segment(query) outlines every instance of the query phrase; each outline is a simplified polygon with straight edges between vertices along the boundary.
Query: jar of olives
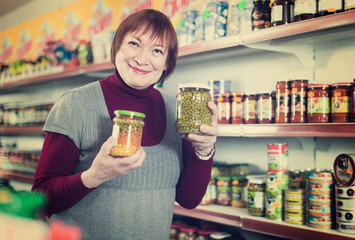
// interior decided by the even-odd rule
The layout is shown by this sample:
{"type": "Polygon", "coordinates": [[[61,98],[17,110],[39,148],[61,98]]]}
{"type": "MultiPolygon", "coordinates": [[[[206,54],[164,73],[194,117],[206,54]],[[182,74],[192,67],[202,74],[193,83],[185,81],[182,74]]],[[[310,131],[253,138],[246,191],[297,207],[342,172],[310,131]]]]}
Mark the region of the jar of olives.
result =
{"type": "Polygon", "coordinates": [[[179,85],[179,90],[177,95],[176,128],[177,132],[181,134],[186,134],[191,133],[198,134],[202,134],[199,129],[202,124],[211,126],[212,115],[211,111],[208,107],[207,103],[212,100],[209,86],[205,84],[189,83],[179,85]]]}
{"type": "Polygon", "coordinates": [[[265,216],[265,176],[252,176],[250,175],[247,177],[248,181],[248,211],[250,215],[257,216],[265,216]]]}
{"type": "Polygon", "coordinates": [[[116,157],[126,157],[131,155],[136,152],[141,145],[142,131],[143,131],[145,114],[137,112],[124,110],[115,110],[114,112],[115,116],[113,120],[113,127],[112,136],[118,140],[112,148],[111,147],[110,155],[116,157]]]}

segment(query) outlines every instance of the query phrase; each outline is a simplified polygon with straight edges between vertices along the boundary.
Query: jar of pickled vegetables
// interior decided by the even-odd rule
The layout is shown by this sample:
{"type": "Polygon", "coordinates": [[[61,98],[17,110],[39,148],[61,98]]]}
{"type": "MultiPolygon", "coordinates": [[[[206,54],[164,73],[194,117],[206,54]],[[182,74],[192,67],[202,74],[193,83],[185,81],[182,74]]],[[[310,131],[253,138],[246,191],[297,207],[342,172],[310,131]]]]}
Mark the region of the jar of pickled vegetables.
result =
{"type": "Polygon", "coordinates": [[[265,177],[263,176],[250,176],[250,175],[247,177],[248,181],[248,212],[250,215],[257,216],[265,216],[265,177]]]}
{"type": "Polygon", "coordinates": [[[178,133],[183,134],[193,133],[196,134],[202,134],[200,131],[200,127],[202,124],[211,126],[212,115],[211,111],[208,107],[207,103],[212,100],[209,86],[205,84],[188,83],[179,85],[179,90],[177,95],[176,124],[176,129],[178,133]]]}
{"type": "Polygon", "coordinates": [[[117,140],[114,146],[111,148],[110,155],[116,157],[126,157],[131,155],[136,152],[141,145],[142,131],[143,131],[145,114],[137,112],[124,110],[115,110],[114,112],[115,116],[113,120],[113,127],[112,136],[116,138],[117,140]]]}

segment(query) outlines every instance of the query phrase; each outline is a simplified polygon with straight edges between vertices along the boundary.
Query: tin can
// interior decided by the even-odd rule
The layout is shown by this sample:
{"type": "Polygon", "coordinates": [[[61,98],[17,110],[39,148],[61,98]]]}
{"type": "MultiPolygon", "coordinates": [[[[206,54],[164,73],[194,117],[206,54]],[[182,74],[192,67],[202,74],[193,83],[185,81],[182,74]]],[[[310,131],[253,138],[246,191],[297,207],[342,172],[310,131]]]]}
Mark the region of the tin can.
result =
{"type": "Polygon", "coordinates": [[[337,209],[347,210],[351,210],[355,211],[355,198],[336,198],[336,205],[337,209]]]}
{"type": "Polygon", "coordinates": [[[304,201],[288,201],[286,197],[285,199],[284,208],[285,208],[285,212],[296,213],[305,213],[306,211],[306,202],[304,201]]]}
{"type": "Polygon", "coordinates": [[[303,189],[288,189],[286,190],[285,191],[285,200],[288,201],[298,202],[302,202],[306,200],[306,191],[303,189]]]}
{"type": "Polygon", "coordinates": [[[355,186],[337,186],[336,184],[335,189],[335,194],[337,198],[355,198],[355,186]]]}
{"type": "Polygon", "coordinates": [[[331,203],[325,204],[316,204],[308,202],[307,203],[307,214],[310,214],[316,216],[320,216],[318,217],[324,216],[331,217],[332,215],[332,205],[331,203]]]}
{"type": "Polygon", "coordinates": [[[335,210],[337,211],[336,215],[336,219],[338,222],[351,223],[355,224],[355,211],[353,210],[344,210],[339,209],[335,210]]]}
{"type": "Polygon", "coordinates": [[[306,217],[306,224],[309,226],[316,228],[326,229],[330,229],[334,226],[332,217],[315,216],[313,215],[308,214],[306,217]]]}
{"type": "Polygon", "coordinates": [[[337,225],[337,231],[344,233],[353,234],[355,233],[355,224],[351,224],[340,222],[337,225]]]}
{"type": "Polygon", "coordinates": [[[297,213],[285,212],[285,222],[286,222],[294,224],[304,225],[306,222],[306,215],[302,213],[297,213]]]}
{"type": "Polygon", "coordinates": [[[286,173],[281,172],[277,173],[267,173],[266,176],[266,194],[269,195],[278,196],[282,196],[284,190],[288,189],[289,177],[290,176],[286,173]]]}
{"type": "Polygon", "coordinates": [[[283,200],[282,196],[269,196],[271,195],[267,196],[265,200],[266,202],[265,206],[266,210],[265,213],[265,217],[274,220],[279,220],[279,221],[283,220],[283,209],[284,211],[283,204],[283,200]]]}
{"type": "Polygon", "coordinates": [[[355,172],[354,174],[355,168],[355,164],[354,160],[355,158],[355,154],[341,154],[336,157],[333,167],[334,169],[334,176],[336,181],[339,186],[350,186],[355,184],[355,172]]]}
{"type": "Polygon", "coordinates": [[[268,147],[268,172],[287,172],[289,171],[288,164],[288,144],[284,143],[276,143],[272,144],[268,144],[267,149],[268,147]]]}

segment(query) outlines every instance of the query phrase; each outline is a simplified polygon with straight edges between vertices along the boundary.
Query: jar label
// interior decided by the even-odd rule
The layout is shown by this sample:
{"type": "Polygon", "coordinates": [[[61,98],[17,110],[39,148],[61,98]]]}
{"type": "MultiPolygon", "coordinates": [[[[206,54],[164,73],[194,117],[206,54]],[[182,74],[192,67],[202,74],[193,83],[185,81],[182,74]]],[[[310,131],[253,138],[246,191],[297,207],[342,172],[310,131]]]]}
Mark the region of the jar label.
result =
{"type": "Polygon", "coordinates": [[[245,101],[245,105],[244,118],[247,120],[252,119],[256,119],[257,117],[257,101],[255,100],[247,100],[245,101]]]}
{"type": "Polygon", "coordinates": [[[341,96],[339,97],[333,97],[332,100],[332,113],[349,113],[351,109],[351,101],[350,97],[346,96],[341,96]]]}
{"type": "Polygon", "coordinates": [[[319,7],[319,12],[323,11],[334,12],[338,10],[342,9],[342,1],[338,0],[337,1],[331,0],[319,0],[319,4],[318,9],[319,7]]]}
{"type": "Polygon", "coordinates": [[[243,112],[243,105],[240,101],[239,103],[237,102],[232,102],[232,117],[235,118],[242,118],[243,112]]]}
{"type": "Polygon", "coordinates": [[[308,98],[308,113],[319,113],[323,114],[326,113],[330,113],[330,105],[329,98],[327,97],[311,97],[313,98],[308,98]]]}
{"type": "Polygon", "coordinates": [[[258,102],[258,118],[261,119],[271,119],[273,116],[274,110],[273,112],[272,105],[272,99],[270,98],[266,99],[263,99],[259,101],[258,102]]]}
{"type": "Polygon", "coordinates": [[[349,10],[353,8],[355,8],[355,0],[345,0],[344,4],[345,6],[344,5],[345,10],[349,10]]]}
{"type": "Polygon", "coordinates": [[[305,112],[306,110],[306,92],[302,90],[300,91],[299,91],[296,89],[292,89],[291,102],[291,109],[292,113],[299,112],[305,112]]]}
{"type": "Polygon", "coordinates": [[[260,192],[248,191],[248,206],[251,208],[258,208],[263,209],[264,207],[264,192],[260,192]]]}
{"type": "Polygon", "coordinates": [[[276,96],[277,102],[277,107],[276,109],[278,113],[288,113],[289,109],[289,94],[285,93],[281,93],[283,94],[279,94],[276,96]]]}
{"type": "Polygon", "coordinates": [[[230,109],[231,111],[230,103],[228,102],[218,102],[217,106],[218,108],[219,115],[219,119],[226,119],[226,120],[230,119],[230,109]]]}
{"type": "Polygon", "coordinates": [[[274,22],[283,21],[283,6],[281,5],[275,5],[272,7],[271,14],[271,22],[274,22]]]}
{"type": "Polygon", "coordinates": [[[312,0],[295,0],[294,7],[294,14],[295,16],[303,14],[314,14],[317,12],[316,3],[318,1],[312,0]]]}

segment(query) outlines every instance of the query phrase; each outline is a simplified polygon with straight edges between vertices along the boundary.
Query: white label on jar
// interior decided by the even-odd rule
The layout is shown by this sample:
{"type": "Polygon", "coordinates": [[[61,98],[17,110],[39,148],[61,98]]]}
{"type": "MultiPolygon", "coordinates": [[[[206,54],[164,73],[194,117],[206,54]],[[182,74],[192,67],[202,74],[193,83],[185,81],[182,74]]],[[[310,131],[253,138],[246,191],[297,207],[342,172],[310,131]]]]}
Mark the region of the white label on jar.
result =
{"type": "Polygon", "coordinates": [[[315,14],[316,12],[316,0],[295,0],[294,13],[295,16],[303,14],[307,14],[307,13],[311,14],[315,14]]]}
{"type": "Polygon", "coordinates": [[[345,0],[344,5],[345,10],[347,10],[351,8],[355,8],[355,0],[345,0]]]}
{"type": "Polygon", "coordinates": [[[271,16],[271,22],[275,22],[282,21],[283,19],[283,6],[281,5],[276,5],[272,7],[271,16]]]}
{"type": "Polygon", "coordinates": [[[334,11],[342,9],[342,1],[340,0],[319,0],[319,11],[325,11],[334,12],[334,11]]]}

